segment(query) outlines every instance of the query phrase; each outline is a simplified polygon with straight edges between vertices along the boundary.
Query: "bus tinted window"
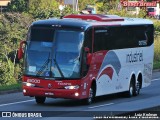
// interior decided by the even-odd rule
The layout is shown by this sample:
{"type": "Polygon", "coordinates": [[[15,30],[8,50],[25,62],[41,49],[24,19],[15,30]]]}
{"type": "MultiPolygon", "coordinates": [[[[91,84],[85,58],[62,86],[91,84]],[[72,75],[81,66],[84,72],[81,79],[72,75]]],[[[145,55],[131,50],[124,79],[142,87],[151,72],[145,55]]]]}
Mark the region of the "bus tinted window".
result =
{"type": "Polygon", "coordinates": [[[53,41],[54,30],[50,28],[45,27],[47,28],[43,27],[34,27],[32,28],[31,29],[31,35],[30,40],[33,41],[44,41],[49,42],[53,41]]]}
{"type": "Polygon", "coordinates": [[[86,47],[90,49],[90,52],[92,52],[92,28],[89,28],[86,32],[85,36],[84,47],[86,47]]]}
{"type": "Polygon", "coordinates": [[[151,25],[147,27],[146,34],[148,39],[147,42],[147,46],[149,46],[153,44],[154,36],[154,27],[151,25]]]}
{"type": "Polygon", "coordinates": [[[109,28],[101,27],[95,28],[94,45],[94,52],[102,50],[122,49],[126,48],[130,48],[141,47],[150,46],[153,42],[153,26],[118,26],[120,27],[115,26],[113,27],[107,27],[109,28]]]}
{"type": "Polygon", "coordinates": [[[104,50],[109,48],[110,35],[108,33],[108,29],[102,28],[104,27],[98,27],[100,28],[95,28],[94,41],[94,52],[97,51],[104,50]]]}

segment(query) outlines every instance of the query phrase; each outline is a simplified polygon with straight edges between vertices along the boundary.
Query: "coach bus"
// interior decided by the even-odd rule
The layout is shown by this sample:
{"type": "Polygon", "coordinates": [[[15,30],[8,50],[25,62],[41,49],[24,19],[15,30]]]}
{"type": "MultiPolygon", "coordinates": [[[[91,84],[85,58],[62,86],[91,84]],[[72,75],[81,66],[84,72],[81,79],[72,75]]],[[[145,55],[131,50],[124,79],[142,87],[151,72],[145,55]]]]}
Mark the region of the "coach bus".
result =
{"type": "Polygon", "coordinates": [[[95,97],[105,95],[117,93],[121,92],[130,97],[132,96],[136,96],[140,93],[140,89],[151,84],[154,49],[153,40],[154,42],[154,29],[153,24],[150,20],[134,18],[125,18],[115,15],[102,15],[98,14],[78,15],[73,14],[62,17],[64,19],[53,19],[41,20],[33,22],[30,27],[25,41],[21,41],[18,53],[19,60],[23,57],[24,62],[23,71],[23,92],[24,96],[28,96],[35,97],[36,102],[40,104],[44,103],[47,97],[52,98],[80,99],[86,103],[91,104],[95,97]]]}

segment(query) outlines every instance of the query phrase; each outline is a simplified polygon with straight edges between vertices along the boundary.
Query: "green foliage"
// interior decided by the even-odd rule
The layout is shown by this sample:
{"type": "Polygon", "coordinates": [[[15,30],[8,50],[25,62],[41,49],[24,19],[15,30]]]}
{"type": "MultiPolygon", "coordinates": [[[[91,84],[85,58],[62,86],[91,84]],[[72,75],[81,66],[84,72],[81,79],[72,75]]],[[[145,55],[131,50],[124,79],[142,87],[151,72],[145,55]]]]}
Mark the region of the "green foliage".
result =
{"type": "Polygon", "coordinates": [[[1,42],[3,46],[8,45],[8,49],[11,48],[17,47],[18,41],[19,41],[25,38],[26,36],[26,34],[27,30],[30,25],[32,21],[32,17],[30,15],[26,14],[12,13],[13,14],[9,13],[7,13],[3,15],[2,20],[0,23],[1,25],[0,29],[0,33],[3,33],[1,34],[0,35],[0,42],[1,42]]]}
{"type": "Polygon", "coordinates": [[[123,17],[128,17],[132,15],[128,14],[127,14],[125,9],[123,9],[119,11],[119,10],[112,9],[108,11],[108,15],[109,14],[117,15],[123,17]]]}
{"type": "Polygon", "coordinates": [[[58,7],[59,3],[55,0],[30,0],[29,5],[29,13],[32,14],[35,19],[44,19],[54,17],[60,17],[60,11],[58,7]]]}
{"type": "Polygon", "coordinates": [[[141,9],[138,15],[134,14],[131,12],[127,12],[127,10],[123,8],[122,10],[112,9],[108,11],[108,14],[112,14],[121,16],[122,17],[130,17],[137,18],[135,17],[140,18],[146,18],[146,11],[142,9],[142,11],[141,9]]]}
{"type": "Polygon", "coordinates": [[[144,9],[140,9],[139,13],[137,17],[140,18],[146,18],[147,16],[147,11],[144,9]]]}
{"type": "Polygon", "coordinates": [[[154,22],[155,35],[156,39],[160,34],[160,21],[158,20],[153,20],[154,22]]]}
{"type": "Polygon", "coordinates": [[[60,12],[57,8],[57,10],[52,11],[54,10],[38,10],[32,13],[32,15],[33,15],[35,19],[47,19],[53,17],[60,17],[60,12]]]}
{"type": "Polygon", "coordinates": [[[160,69],[160,21],[158,20],[153,20],[155,32],[154,37],[155,38],[154,43],[154,69],[160,69]]]}
{"type": "Polygon", "coordinates": [[[81,10],[85,9],[86,5],[94,5],[96,2],[96,0],[79,0],[78,3],[79,1],[78,5],[79,3],[79,9],[81,10]]]}
{"type": "Polygon", "coordinates": [[[22,84],[20,83],[15,83],[17,84],[7,85],[1,85],[0,88],[0,93],[2,91],[15,90],[21,90],[22,88],[22,84]]]}
{"type": "Polygon", "coordinates": [[[118,1],[116,0],[97,0],[97,8],[100,13],[107,14],[110,10],[114,10],[113,11],[117,9],[117,5],[118,1]]]}
{"type": "Polygon", "coordinates": [[[14,74],[14,69],[15,67],[13,63],[8,59],[7,58],[5,63],[4,61],[1,66],[0,73],[1,73],[0,76],[0,85],[4,85],[2,84],[9,85],[17,83],[16,82],[16,80],[14,74]]]}
{"type": "Polygon", "coordinates": [[[154,60],[155,62],[159,62],[160,64],[160,36],[159,36],[155,38],[154,45],[154,60]]]}
{"type": "Polygon", "coordinates": [[[2,85],[7,84],[5,85],[15,84],[19,78],[21,72],[20,65],[17,65],[15,59],[16,61],[16,52],[15,52],[19,45],[18,45],[20,40],[25,39],[28,28],[33,20],[31,16],[27,14],[12,13],[5,13],[4,15],[3,13],[0,23],[0,61],[0,85],[2,85]]]}
{"type": "Polygon", "coordinates": [[[71,7],[65,7],[62,11],[61,15],[64,16],[65,15],[72,14],[73,10],[72,11],[71,7]]]}
{"type": "Polygon", "coordinates": [[[11,0],[11,1],[8,5],[7,10],[11,12],[23,12],[27,11],[28,7],[28,0],[11,0]]]}

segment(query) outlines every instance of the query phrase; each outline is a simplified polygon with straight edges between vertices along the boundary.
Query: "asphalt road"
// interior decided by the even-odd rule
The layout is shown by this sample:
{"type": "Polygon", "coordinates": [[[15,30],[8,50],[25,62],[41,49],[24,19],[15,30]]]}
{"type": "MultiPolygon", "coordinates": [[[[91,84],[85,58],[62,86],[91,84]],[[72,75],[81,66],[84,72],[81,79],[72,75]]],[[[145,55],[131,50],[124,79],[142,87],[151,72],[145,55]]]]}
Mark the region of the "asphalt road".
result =
{"type": "MultiPolygon", "coordinates": [[[[55,99],[47,98],[45,104],[43,105],[37,105],[34,99],[35,98],[27,97],[23,96],[22,92],[9,94],[1,95],[0,96],[0,107],[1,115],[2,117],[2,112],[12,112],[12,118],[10,119],[14,119],[16,120],[19,119],[15,116],[19,114],[13,114],[13,112],[16,112],[21,114],[22,116],[22,112],[24,116],[30,112],[41,113],[37,115],[42,115],[42,118],[37,118],[36,119],[41,120],[50,120],[56,119],[56,120],[60,119],[62,120],[71,119],[69,120],[75,119],[74,117],[76,116],[76,120],[84,118],[89,120],[90,119],[94,119],[92,118],[96,115],[111,115],[119,113],[123,113],[127,111],[135,111],[147,108],[158,106],[160,106],[160,72],[154,72],[153,74],[153,78],[152,82],[150,86],[142,89],[139,96],[128,98],[122,97],[121,94],[116,94],[99,97],[97,97],[94,103],[90,105],[83,105],[80,101],[64,99],[55,99]],[[13,118],[13,116],[15,117],[17,118],[13,118]],[[43,117],[46,116],[48,117],[43,117]]],[[[34,118],[30,117],[31,118],[22,118],[24,119],[31,119],[31,120],[36,118],[34,118]]],[[[4,117],[6,113],[3,113],[4,117]]]]}

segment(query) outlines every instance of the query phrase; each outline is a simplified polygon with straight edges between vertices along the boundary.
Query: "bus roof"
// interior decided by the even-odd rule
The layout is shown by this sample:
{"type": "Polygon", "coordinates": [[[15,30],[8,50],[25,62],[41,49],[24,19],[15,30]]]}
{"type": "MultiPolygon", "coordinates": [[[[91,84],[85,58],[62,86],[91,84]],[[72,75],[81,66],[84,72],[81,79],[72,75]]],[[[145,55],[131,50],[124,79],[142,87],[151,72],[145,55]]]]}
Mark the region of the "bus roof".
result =
{"type": "Polygon", "coordinates": [[[120,17],[116,15],[100,15],[94,14],[92,15],[70,15],[66,16],[62,19],[58,19],[54,18],[45,20],[40,20],[32,23],[33,26],[39,25],[46,26],[54,26],[61,27],[63,26],[68,27],[72,27],[82,29],[86,29],[91,26],[112,26],[119,25],[117,26],[134,25],[142,25],[153,24],[153,22],[151,20],[138,18],[126,18],[120,17]]]}

